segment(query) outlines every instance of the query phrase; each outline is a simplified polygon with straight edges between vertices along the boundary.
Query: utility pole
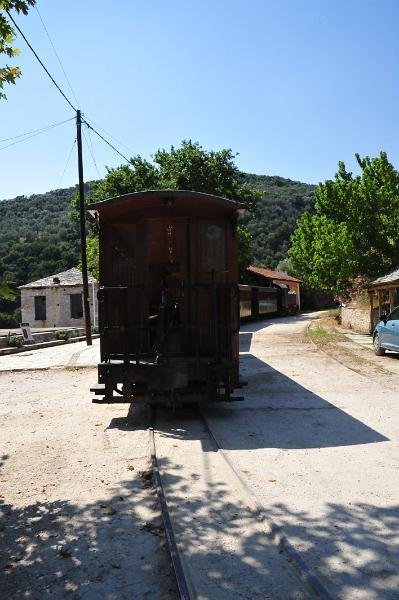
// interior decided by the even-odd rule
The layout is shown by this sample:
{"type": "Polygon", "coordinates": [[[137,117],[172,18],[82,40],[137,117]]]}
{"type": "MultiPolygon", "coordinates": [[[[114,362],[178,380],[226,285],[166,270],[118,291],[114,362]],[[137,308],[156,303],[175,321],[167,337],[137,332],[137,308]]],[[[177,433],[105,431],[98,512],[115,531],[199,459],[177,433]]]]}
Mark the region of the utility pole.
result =
{"type": "Polygon", "coordinates": [[[81,111],[77,109],[76,114],[77,136],[78,164],[79,184],[79,203],[80,225],[81,249],[81,258],[83,282],[83,303],[85,322],[86,342],[88,346],[92,345],[91,326],[89,300],[88,276],[87,269],[86,240],[85,210],[84,195],[83,167],[82,152],[81,123],[81,111]]]}

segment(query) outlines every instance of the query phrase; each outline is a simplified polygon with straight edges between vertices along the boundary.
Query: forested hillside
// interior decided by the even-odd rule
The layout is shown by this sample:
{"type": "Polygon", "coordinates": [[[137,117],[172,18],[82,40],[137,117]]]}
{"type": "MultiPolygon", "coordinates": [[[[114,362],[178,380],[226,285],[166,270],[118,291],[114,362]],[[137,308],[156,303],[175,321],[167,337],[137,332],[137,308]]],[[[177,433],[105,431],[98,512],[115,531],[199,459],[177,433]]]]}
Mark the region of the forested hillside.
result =
{"type": "Polygon", "coordinates": [[[71,220],[69,213],[71,197],[75,188],[67,188],[29,197],[22,196],[11,200],[0,202],[0,273],[2,277],[15,285],[19,285],[44,276],[76,265],[79,259],[79,233],[77,224],[71,220]]]}
{"type": "MultiPolygon", "coordinates": [[[[0,280],[5,280],[11,284],[14,289],[20,285],[48,275],[62,271],[77,265],[79,261],[79,231],[78,226],[70,217],[70,203],[74,188],[67,188],[29,197],[22,196],[11,200],[0,201],[0,280]]],[[[13,325],[12,319],[5,317],[4,313],[12,314],[19,303],[18,296],[15,302],[0,301],[0,327],[13,325]]]]}
{"type": "Polygon", "coordinates": [[[269,176],[246,174],[247,181],[251,185],[264,191],[264,195],[259,205],[257,216],[249,215],[245,221],[252,235],[254,261],[257,265],[275,269],[279,262],[286,258],[291,235],[298,217],[306,210],[312,209],[314,200],[313,193],[316,186],[287,179],[277,176],[269,176]]]}
{"type": "MultiPolygon", "coordinates": [[[[75,188],[66,188],[28,197],[23,196],[10,200],[0,201],[0,280],[7,280],[15,288],[20,285],[70,268],[79,264],[79,225],[70,217],[70,204],[75,188]]],[[[289,245],[289,239],[297,219],[303,211],[313,207],[313,186],[279,177],[246,174],[245,178],[250,185],[264,190],[265,194],[259,205],[258,215],[247,215],[245,221],[251,232],[253,239],[254,262],[274,269],[280,260],[284,259],[289,245]]],[[[2,313],[12,314],[18,305],[18,297],[16,302],[0,301],[0,327],[12,325],[12,321],[1,316],[2,313]]]]}

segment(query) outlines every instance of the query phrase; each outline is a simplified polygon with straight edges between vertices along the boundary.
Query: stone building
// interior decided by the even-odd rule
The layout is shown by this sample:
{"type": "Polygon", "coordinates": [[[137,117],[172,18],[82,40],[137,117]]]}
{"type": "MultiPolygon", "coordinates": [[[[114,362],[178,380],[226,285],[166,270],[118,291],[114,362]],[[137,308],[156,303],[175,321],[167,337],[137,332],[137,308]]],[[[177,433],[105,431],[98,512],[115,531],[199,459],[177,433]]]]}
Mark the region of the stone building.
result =
{"type": "MultiPolygon", "coordinates": [[[[83,300],[83,284],[81,271],[76,268],[20,286],[21,294],[21,304],[22,322],[27,322],[32,327],[84,327],[83,300]]],[[[98,316],[97,295],[98,283],[93,277],[89,276],[89,291],[91,322],[93,326],[98,326],[98,316]]]]}

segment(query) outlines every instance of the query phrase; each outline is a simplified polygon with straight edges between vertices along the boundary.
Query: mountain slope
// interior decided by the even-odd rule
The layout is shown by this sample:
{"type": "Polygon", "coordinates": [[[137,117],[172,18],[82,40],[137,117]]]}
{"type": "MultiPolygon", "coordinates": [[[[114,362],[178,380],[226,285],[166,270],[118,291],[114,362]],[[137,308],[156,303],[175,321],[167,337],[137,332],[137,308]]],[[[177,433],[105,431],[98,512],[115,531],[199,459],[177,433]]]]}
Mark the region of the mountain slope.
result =
{"type": "MultiPolygon", "coordinates": [[[[11,283],[14,287],[76,266],[80,261],[79,226],[70,216],[70,202],[76,188],[72,187],[35,195],[0,201],[0,280],[4,279],[11,283]]],[[[297,219],[304,210],[312,209],[314,186],[275,176],[244,174],[248,184],[264,191],[257,216],[246,214],[245,221],[253,237],[254,263],[274,269],[280,260],[285,259],[289,244],[289,240],[297,219]]],[[[0,313],[12,313],[18,304],[18,298],[16,302],[0,301],[0,313]]]]}
{"type": "Polygon", "coordinates": [[[263,190],[264,194],[259,206],[258,215],[254,216],[249,215],[245,221],[250,231],[253,239],[254,262],[270,268],[275,268],[279,262],[285,258],[290,244],[290,237],[295,227],[296,221],[303,212],[313,209],[314,199],[314,190],[316,186],[291,180],[276,176],[266,176],[250,174],[246,174],[247,181],[250,185],[263,190]]]}

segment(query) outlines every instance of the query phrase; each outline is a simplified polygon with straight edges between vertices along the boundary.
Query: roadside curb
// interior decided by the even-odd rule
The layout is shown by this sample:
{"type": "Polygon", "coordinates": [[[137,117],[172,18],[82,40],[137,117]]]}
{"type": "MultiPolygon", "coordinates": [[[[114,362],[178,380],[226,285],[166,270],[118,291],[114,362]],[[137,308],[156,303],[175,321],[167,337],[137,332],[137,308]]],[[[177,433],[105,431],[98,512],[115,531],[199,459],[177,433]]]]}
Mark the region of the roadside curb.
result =
{"type": "MultiPolygon", "coordinates": [[[[54,340],[46,342],[41,342],[36,344],[26,345],[19,348],[8,347],[0,350],[0,357],[15,354],[17,353],[29,351],[68,344],[85,341],[87,336],[79,336],[81,337],[76,337],[65,340],[54,340]]],[[[92,339],[96,339],[100,337],[99,334],[92,335],[92,339]]]]}

